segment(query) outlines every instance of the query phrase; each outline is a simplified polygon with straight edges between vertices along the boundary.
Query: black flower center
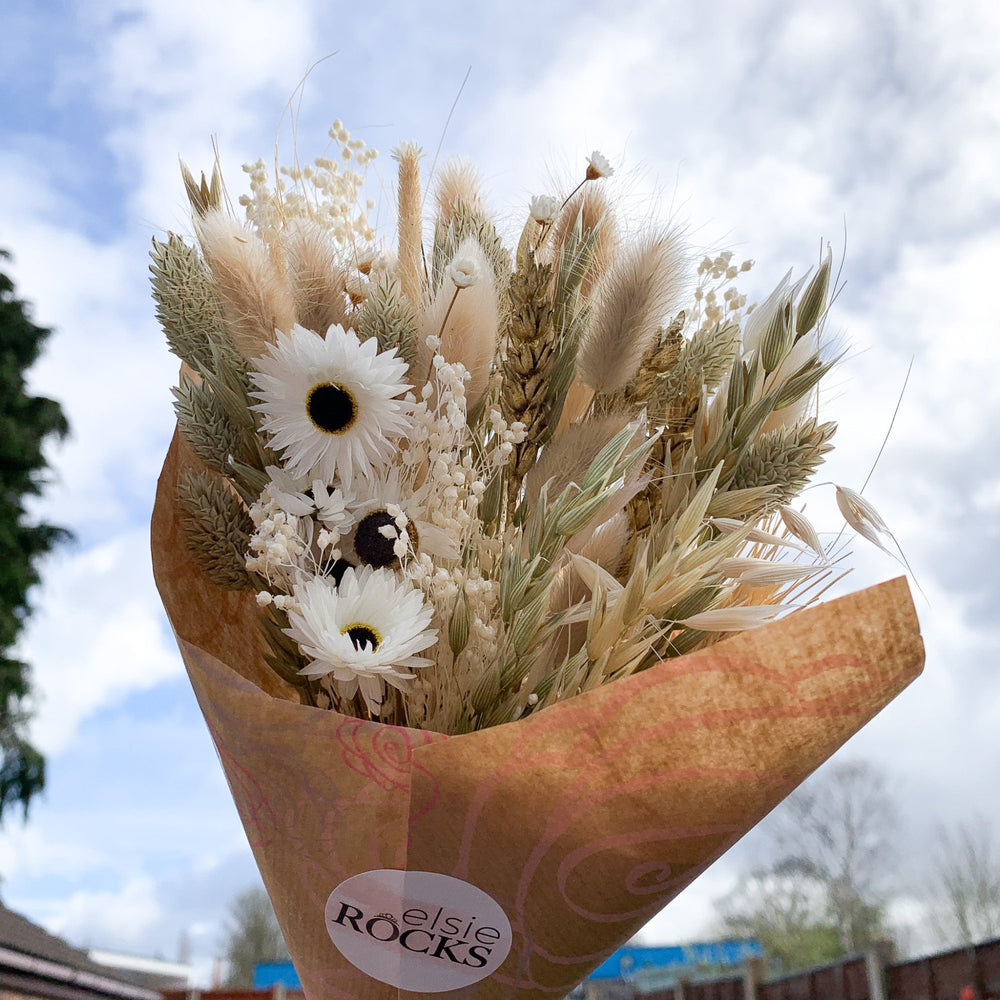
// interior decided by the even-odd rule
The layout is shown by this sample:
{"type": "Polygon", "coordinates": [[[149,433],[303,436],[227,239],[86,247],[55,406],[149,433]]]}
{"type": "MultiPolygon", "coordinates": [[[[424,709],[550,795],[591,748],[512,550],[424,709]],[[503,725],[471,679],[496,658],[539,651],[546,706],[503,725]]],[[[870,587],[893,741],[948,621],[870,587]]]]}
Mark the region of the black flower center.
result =
{"type": "Polygon", "coordinates": [[[348,568],[354,568],[354,564],[344,558],[339,558],[325,567],[325,576],[332,578],[336,586],[339,587],[344,574],[348,568]]]}
{"type": "Polygon", "coordinates": [[[343,629],[341,634],[346,634],[350,638],[355,649],[359,650],[363,645],[371,651],[376,651],[381,641],[381,637],[377,631],[369,625],[358,623],[343,629]]]}
{"type": "Polygon", "coordinates": [[[326,433],[337,434],[343,433],[355,423],[357,416],[357,403],[352,394],[341,386],[333,383],[321,383],[311,387],[306,400],[306,408],[310,419],[315,426],[326,433]]]}
{"type": "Polygon", "coordinates": [[[367,514],[357,526],[354,542],[355,552],[364,564],[378,568],[391,566],[398,561],[393,548],[399,534],[393,517],[383,508],[367,514]],[[392,537],[388,537],[379,530],[390,525],[393,529],[392,537]]]}

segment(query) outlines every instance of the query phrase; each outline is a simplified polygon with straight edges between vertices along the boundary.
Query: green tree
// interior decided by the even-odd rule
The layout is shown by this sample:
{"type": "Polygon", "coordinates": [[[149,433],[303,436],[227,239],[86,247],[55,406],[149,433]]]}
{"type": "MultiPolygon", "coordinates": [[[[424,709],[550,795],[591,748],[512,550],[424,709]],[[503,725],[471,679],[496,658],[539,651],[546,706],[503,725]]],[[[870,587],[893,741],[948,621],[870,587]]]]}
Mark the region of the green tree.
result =
{"type": "MultiPolygon", "coordinates": [[[[68,534],[64,529],[31,520],[25,504],[43,492],[48,466],[42,448],[50,437],[61,438],[68,433],[68,423],[57,401],[27,393],[24,375],[38,357],[50,330],[34,325],[28,305],[16,297],[14,284],[6,273],[0,272],[0,817],[16,802],[27,812],[30,800],[44,787],[45,769],[43,756],[26,738],[28,715],[25,705],[31,690],[30,667],[14,655],[14,648],[30,612],[29,592],[39,582],[38,567],[40,559],[68,534]]],[[[9,259],[9,253],[0,249],[0,263],[9,259]]]]}
{"type": "Polygon", "coordinates": [[[767,868],[759,868],[743,875],[735,889],[717,904],[721,914],[721,929],[725,934],[758,940],[774,972],[787,972],[829,962],[843,955],[839,931],[826,914],[821,887],[795,871],[784,871],[780,865],[767,868]]]}
{"type": "Polygon", "coordinates": [[[233,989],[252,989],[254,969],[257,963],[288,960],[289,955],[269,898],[263,887],[254,887],[237,896],[230,907],[226,933],[225,952],[228,965],[228,972],[225,985],[233,989]]]}

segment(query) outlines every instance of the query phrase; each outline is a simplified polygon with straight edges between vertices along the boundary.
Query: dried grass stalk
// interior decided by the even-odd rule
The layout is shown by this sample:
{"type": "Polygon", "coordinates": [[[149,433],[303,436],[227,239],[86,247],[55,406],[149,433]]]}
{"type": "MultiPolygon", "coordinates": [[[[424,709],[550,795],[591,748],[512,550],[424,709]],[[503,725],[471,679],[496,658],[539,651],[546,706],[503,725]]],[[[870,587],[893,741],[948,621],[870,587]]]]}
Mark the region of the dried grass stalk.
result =
{"type": "Polygon", "coordinates": [[[506,310],[508,284],[511,273],[511,258],[493,223],[476,200],[473,205],[460,200],[450,208],[450,221],[446,226],[439,220],[436,225],[432,258],[432,289],[438,289],[445,280],[447,267],[458,254],[459,248],[469,239],[475,240],[489,264],[501,309],[506,310]]]}
{"type": "Polygon", "coordinates": [[[157,318],[163,328],[169,349],[194,370],[203,371],[212,364],[212,342],[227,341],[224,318],[208,269],[195,250],[172,232],[165,243],[153,240],[150,269],[157,318]]]}
{"type": "Polygon", "coordinates": [[[547,265],[538,265],[533,258],[528,260],[525,268],[512,276],[509,290],[510,312],[500,395],[501,411],[508,424],[518,420],[525,425],[526,439],[516,446],[511,456],[510,469],[516,480],[522,479],[534,463],[543,436],[550,407],[547,392],[555,350],[554,314],[551,299],[552,269],[547,265]]]}
{"type": "Polygon", "coordinates": [[[249,549],[253,525],[248,513],[238,497],[222,478],[208,473],[190,471],[178,484],[178,496],[181,512],[181,521],[190,550],[207,576],[217,585],[230,590],[253,590],[255,585],[245,566],[246,554],[249,549]]]}
{"type": "Polygon", "coordinates": [[[461,207],[464,212],[485,216],[480,194],[480,186],[477,172],[474,166],[467,161],[457,160],[448,160],[439,170],[436,183],[435,196],[438,211],[437,224],[445,230],[452,226],[461,207]]]}
{"type": "Polygon", "coordinates": [[[594,419],[585,423],[572,425],[551,440],[528,474],[525,480],[525,500],[532,505],[537,504],[542,487],[548,483],[548,496],[557,497],[571,482],[579,485],[595,457],[607,443],[628,424],[625,415],[617,414],[594,419]]]}
{"type": "Polygon", "coordinates": [[[798,494],[822,462],[824,455],[833,448],[831,440],[836,429],[835,422],[819,423],[813,418],[789,428],[783,428],[761,435],[751,444],[737,464],[731,482],[732,488],[736,490],[767,486],[782,504],[786,504],[798,494]]]}
{"type": "Polygon", "coordinates": [[[466,399],[471,410],[486,390],[498,340],[499,312],[497,295],[489,262],[478,243],[469,237],[459,247],[454,260],[470,260],[478,272],[478,280],[467,287],[457,288],[450,281],[443,282],[423,317],[416,345],[418,377],[428,378],[431,372],[431,353],[426,343],[428,335],[441,338],[440,354],[449,362],[461,362],[470,374],[466,389],[466,399]]]}
{"type": "Polygon", "coordinates": [[[375,336],[382,350],[395,349],[412,366],[417,358],[417,318],[409,299],[403,294],[398,280],[385,275],[371,285],[368,297],[355,318],[355,329],[360,339],[365,340],[375,336]]]}
{"type": "Polygon", "coordinates": [[[578,223],[582,233],[596,233],[592,255],[580,286],[581,296],[588,299],[617,256],[621,243],[621,235],[604,185],[587,184],[562,207],[548,241],[556,260],[570,242],[574,228],[578,223]]]}
{"type": "Polygon", "coordinates": [[[242,457],[246,451],[245,431],[233,423],[226,411],[208,385],[182,375],[179,386],[171,389],[175,398],[174,407],[180,431],[195,454],[207,467],[223,475],[231,475],[230,457],[242,457]]]}

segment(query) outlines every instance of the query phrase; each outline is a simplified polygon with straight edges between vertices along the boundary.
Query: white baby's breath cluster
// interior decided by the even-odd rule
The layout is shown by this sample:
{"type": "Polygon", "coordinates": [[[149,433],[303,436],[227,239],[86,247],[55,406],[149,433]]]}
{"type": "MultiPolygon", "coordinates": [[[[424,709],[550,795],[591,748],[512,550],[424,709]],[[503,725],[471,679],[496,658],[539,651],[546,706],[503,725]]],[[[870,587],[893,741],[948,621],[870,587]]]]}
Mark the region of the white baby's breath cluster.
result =
{"type": "MultiPolygon", "coordinates": [[[[510,720],[776,617],[832,578],[835,560],[804,513],[792,505],[829,448],[834,425],[815,418],[816,387],[831,365],[822,339],[832,258],[828,250],[815,274],[793,283],[787,274],[761,306],[751,307],[736,282],[753,264],[723,252],[692,265],[676,233],[665,230],[626,240],[605,189],[614,167],[596,150],[569,191],[532,197],[515,251],[505,248],[467,164],[446,164],[437,180],[433,243],[425,247],[420,147],[398,144],[394,247],[378,244],[364,196],[365,172],[376,155],[337,121],[329,133],[337,155],[279,170],[274,182],[261,160],[250,166],[245,225],[224,215],[219,177],[198,184],[184,171],[200,246],[192,250],[177,238],[154,246],[154,295],[170,345],[196,374],[177,390],[179,427],[207,474],[184,487],[190,545],[219,584],[253,591],[276,670],[309,703],[382,721],[457,733],[510,720]],[[218,530],[220,509],[234,522],[232,536],[218,530]]],[[[837,490],[847,520],[879,544],[887,530],[869,504],[851,491],[837,490]]]]}
{"type": "Polygon", "coordinates": [[[697,268],[698,283],[693,293],[697,318],[700,319],[700,328],[704,329],[728,319],[737,319],[747,306],[747,296],[741,293],[734,283],[738,276],[751,270],[754,262],[746,259],[737,265],[733,262],[734,254],[730,251],[725,251],[714,257],[704,256],[697,268]]]}
{"type": "Polygon", "coordinates": [[[267,166],[262,159],[242,166],[250,181],[250,194],[241,196],[238,203],[245,208],[247,217],[264,239],[269,241],[294,219],[309,220],[323,226],[342,247],[372,244],[376,235],[367,215],[376,203],[365,197],[366,167],[377,158],[377,150],[366,145],[363,140],[352,138],[342,122],[336,120],[328,133],[337,152],[336,156],[319,157],[306,166],[281,166],[276,183],[272,182],[267,166]]]}

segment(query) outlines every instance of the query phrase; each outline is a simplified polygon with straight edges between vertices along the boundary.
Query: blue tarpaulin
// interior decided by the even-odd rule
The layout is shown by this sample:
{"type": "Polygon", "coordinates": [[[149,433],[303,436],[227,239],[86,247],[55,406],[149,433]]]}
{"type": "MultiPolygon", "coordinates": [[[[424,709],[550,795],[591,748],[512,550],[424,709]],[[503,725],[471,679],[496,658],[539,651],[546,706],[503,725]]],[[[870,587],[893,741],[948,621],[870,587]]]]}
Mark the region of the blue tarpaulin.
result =
{"type": "Polygon", "coordinates": [[[254,968],[253,989],[268,989],[275,985],[281,984],[290,989],[301,989],[301,983],[292,961],[282,962],[258,963],[254,968]]]}
{"type": "Polygon", "coordinates": [[[738,966],[749,958],[763,956],[763,949],[758,941],[750,939],[731,939],[719,941],[672,946],[625,946],[616,951],[591,974],[589,979],[604,979],[627,980],[643,969],[670,969],[679,970],[684,968],[738,966]]]}

